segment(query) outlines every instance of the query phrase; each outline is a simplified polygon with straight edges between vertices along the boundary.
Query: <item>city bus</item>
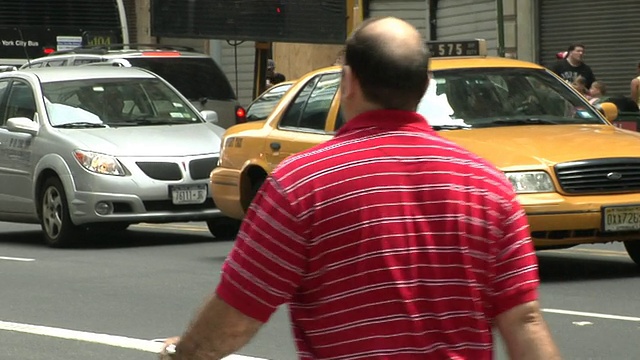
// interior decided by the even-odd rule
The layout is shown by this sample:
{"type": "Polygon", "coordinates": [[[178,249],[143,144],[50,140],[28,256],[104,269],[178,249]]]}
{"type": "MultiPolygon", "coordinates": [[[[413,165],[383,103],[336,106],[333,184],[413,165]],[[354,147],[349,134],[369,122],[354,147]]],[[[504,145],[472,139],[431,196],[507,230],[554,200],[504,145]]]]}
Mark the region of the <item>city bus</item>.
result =
{"type": "Polygon", "coordinates": [[[96,45],[106,45],[114,43],[128,43],[129,39],[124,0],[0,0],[0,66],[7,65],[19,66],[27,62],[31,59],[47,55],[55,51],[69,50],[79,46],[96,45]]]}

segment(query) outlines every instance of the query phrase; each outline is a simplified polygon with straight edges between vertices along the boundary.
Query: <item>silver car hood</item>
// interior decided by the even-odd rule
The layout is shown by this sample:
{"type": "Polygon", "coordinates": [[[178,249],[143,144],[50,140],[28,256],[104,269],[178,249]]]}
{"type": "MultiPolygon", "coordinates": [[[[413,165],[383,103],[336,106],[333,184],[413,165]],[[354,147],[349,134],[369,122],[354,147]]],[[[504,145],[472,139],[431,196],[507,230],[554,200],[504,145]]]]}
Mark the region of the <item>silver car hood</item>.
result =
{"type": "Polygon", "coordinates": [[[198,124],[118,127],[109,128],[69,129],[56,129],[79,149],[117,156],[186,156],[215,153],[220,151],[221,139],[224,129],[209,123],[200,123],[198,124]]]}

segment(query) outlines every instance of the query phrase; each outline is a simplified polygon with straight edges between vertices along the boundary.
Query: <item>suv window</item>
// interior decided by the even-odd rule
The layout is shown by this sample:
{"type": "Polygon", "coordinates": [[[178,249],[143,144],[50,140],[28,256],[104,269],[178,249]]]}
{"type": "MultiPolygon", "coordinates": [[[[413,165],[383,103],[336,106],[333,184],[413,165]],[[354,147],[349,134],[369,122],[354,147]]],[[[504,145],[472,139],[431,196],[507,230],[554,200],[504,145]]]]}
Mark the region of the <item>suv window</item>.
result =
{"type": "Polygon", "coordinates": [[[73,63],[75,65],[83,65],[87,64],[100,62],[103,61],[102,59],[98,58],[76,58],[73,63]]]}
{"type": "Polygon", "coordinates": [[[190,101],[199,100],[226,100],[237,99],[235,94],[228,80],[225,75],[211,58],[197,58],[179,57],[173,58],[161,57],[151,57],[139,58],[126,58],[130,65],[147,69],[157,74],[171,84],[190,101]]]}
{"type": "Polygon", "coordinates": [[[45,67],[52,67],[65,66],[67,62],[67,60],[65,59],[63,60],[53,60],[47,61],[45,67]]]}

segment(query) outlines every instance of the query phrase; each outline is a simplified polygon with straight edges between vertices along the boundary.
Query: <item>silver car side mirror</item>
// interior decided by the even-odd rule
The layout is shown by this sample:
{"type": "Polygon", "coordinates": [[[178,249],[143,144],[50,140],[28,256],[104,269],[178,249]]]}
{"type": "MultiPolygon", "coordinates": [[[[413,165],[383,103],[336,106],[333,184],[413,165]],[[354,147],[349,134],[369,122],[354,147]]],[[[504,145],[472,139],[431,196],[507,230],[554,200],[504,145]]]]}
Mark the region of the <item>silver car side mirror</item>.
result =
{"type": "Polygon", "coordinates": [[[10,131],[35,135],[39,132],[39,124],[28,118],[24,117],[14,117],[16,118],[11,118],[7,120],[7,129],[10,131]]]}
{"type": "Polygon", "coordinates": [[[201,114],[206,121],[215,124],[217,124],[219,120],[216,112],[211,110],[203,110],[202,109],[201,114]]]}

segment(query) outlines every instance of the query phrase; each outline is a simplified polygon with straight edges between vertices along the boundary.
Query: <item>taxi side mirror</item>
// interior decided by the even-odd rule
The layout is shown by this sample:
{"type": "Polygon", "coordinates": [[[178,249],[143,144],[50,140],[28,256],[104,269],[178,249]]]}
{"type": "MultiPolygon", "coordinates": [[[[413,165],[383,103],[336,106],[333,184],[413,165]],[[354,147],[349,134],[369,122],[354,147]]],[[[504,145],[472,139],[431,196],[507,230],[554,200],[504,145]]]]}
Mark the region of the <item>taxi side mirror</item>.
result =
{"type": "Polygon", "coordinates": [[[606,102],[599,104],[598,109],[605,117],[609,122],[613,122],[614,120],[618,118],[619,112],[617,107],[614,103],[610,102],[606,102]]]}

